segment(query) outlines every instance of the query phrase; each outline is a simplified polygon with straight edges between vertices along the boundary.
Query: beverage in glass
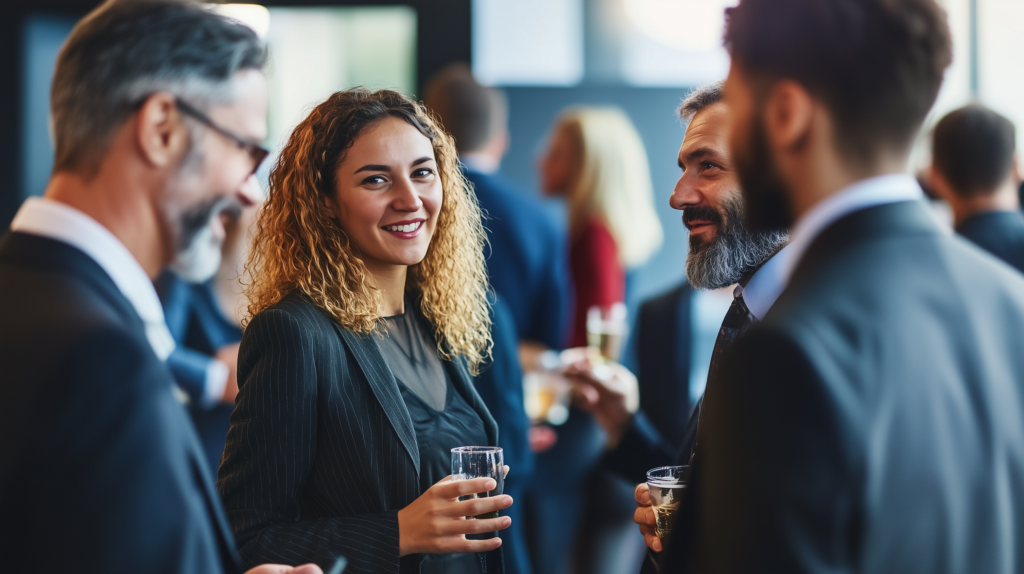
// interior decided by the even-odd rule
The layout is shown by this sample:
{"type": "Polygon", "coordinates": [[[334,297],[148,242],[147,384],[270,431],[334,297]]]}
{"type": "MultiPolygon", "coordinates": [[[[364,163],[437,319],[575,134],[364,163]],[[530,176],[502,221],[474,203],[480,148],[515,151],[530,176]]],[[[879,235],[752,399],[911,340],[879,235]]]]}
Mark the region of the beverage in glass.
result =
{"type": "MultiPolygon", "coordinates": [[[[487,492],[477,493],[461,497],[460,500],[464,500],[497,496],[502,494],[504,474],[503,451],[501,447],[477,446],[465,446],[451,449],[451,475],[453,481],[467,480],[486,477],[493,478],[496,483],[495,489],[487,492]]],[[[475,516],[478,519],[497,518],[499,512],[496,511],[475,516]]]]}
{"type": "Polygon", "coordinates": [[[587,318],[587,346],[597,350],[604,359],[618,362],[628,329],[626,318],[626,306],[622,303],[616,303],[609,306],[593,306],[588,309],[587,318]]]}
{"type": "Polygon", "coordinates": [[[672,531],[673,523],[681,502],[683,494],[685,493],[687,466],[667,466],[653,469],[647,472],[647,482],[657,523],[656,529],[659,537],[664,543],[672,531]]]}

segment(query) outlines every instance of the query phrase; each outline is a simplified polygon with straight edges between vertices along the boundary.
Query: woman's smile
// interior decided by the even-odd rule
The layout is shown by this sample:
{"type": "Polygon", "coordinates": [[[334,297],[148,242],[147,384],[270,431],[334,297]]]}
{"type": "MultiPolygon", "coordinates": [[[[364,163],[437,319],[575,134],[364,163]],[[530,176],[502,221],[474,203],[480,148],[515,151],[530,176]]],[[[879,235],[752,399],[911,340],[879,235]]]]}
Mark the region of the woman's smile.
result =
{"type": "Polygon", "coordinates": [[[394,236],[404,240],[416,238],[420,235],[425,219],[420,218],[412,220],[402,221],[381,227],[394,236]]]}

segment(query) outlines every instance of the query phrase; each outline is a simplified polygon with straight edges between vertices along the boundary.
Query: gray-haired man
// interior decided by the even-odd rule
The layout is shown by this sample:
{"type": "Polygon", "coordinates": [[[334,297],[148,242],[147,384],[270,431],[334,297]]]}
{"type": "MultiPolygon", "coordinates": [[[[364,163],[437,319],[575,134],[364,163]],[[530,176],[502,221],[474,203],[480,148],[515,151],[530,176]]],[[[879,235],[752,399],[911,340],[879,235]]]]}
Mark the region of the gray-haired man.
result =
{"type": "MultiPolygon", "coordinates": [[[[695,289],[715,289],[736,285],[733,302],[720,328],[711,360],[704,400],[713,400],[715,379],[723,351],[750,324],[762,318],[784,288],[777,268],[786,254],[787,234],[779,232],[755,232],[748,229],[744,219],[744,205],[737,176],[731,160],[727,141],[729,113],[723,99],[722,83],[715,83],[700,88],[689,94],[679,109],[680,118],[688,123],[678,155],[678,164],[682,172],[670,198],[670,206],[683,212],[682,222],[690,232],[686,272],[688,281],[695,289]]],[[[635,388],[635,380],[629,372],[616,365],[611,371],[611,378],[597,376],[585,361],[571,367],[570,373],[580,391],[580,406],[592,412],[608,433],[609,454],[606,461],[615,471],[639,481],[647,469],[674,463],[686,464],[694,452],[701,404],[691,414],[682,449],[677,449],[661,436],[642,411],[629,413],[628,389],[635,388]]],[[[636,493],[638,507],[635,517],[649,547],[658,553],[663,549],[654,529],[655,521],[646,484],[639,484],[636,493]]]]}
{"type": "MultiPolygon", "coordinates": [[[[6,572],[189,573],[239,572],[240,566],[235,544],[190,420],[172,393],[173,377],[162,360],[175,348],[151,280],[166,266],[190,280],[205,280],[217,270],[224,231],[220,216],[253,202],[253,172],[267,153],[258,144],[266,135],[265,49],[251,31],[188,2],[168,0],[114,0],[90,13],[76,26],[59,55],[52,87],[51,107],[56,154],[54,172],[43,198],[28,199],[0,241],[0,437],[0,551],[6,572]]],[[[262,565],[249,574],[316,573],[321,568],[262,565]]]]}

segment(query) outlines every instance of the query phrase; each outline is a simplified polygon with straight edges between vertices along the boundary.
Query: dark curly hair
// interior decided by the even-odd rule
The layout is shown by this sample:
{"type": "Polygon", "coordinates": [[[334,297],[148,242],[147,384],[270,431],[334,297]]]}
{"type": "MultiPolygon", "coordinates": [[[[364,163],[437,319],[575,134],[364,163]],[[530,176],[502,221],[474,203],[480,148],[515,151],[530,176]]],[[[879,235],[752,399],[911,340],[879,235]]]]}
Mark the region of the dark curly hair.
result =
{"type": "Polygon", "coordinates": [[[878,154],[909,146],[934,102],[952,56],[951,39],[944,10],[933,0],[742,0],[738,6],[728,9],[725,43],[735,63],[766,87],[782,77],[797,81],[825,103],[838,127],[839,148],[860,160],[873,161],[878,154]]]}

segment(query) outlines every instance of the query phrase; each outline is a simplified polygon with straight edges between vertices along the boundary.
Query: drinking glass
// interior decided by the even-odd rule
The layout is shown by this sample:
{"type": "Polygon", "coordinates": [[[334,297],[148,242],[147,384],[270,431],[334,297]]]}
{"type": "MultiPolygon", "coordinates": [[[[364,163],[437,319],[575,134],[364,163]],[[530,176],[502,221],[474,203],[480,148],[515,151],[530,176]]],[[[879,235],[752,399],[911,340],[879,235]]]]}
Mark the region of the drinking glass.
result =
{"type": "MultiPolygon", "coordinates": [[[[453,481],[468,480],[478,478],[489,477],[494,479],[496,483],[495,489],[487,492],[473,494],[461,497],[460,500],[465,500],[497,496],[502,494],[504,474],[503,451],[501,447],[479,446],[465,446],[451,449],[451,473],[453,481]]],[[[499,512],[495,511],[474,516],[479,519],[497,518],[499,512]]]]}
{"type": "Polygon", "coordinates": [[[647,482],[657,523],[656,529],[659,537],[664,544],[671,533],[674,520],[680,505],[686,484],[685,484],[688,466],[666,466],[652,469],[647,472],[647,482]]]}
{"type": "Polygon", "coordinates": [[[603,358],[609,361],[618,361],[628,330],[628,325],[626,319],[626,306],[622,303],[615,303],[609,306],[593,306],[588,309],[586,326],[588,347],[597,349],[603,358]]]}

